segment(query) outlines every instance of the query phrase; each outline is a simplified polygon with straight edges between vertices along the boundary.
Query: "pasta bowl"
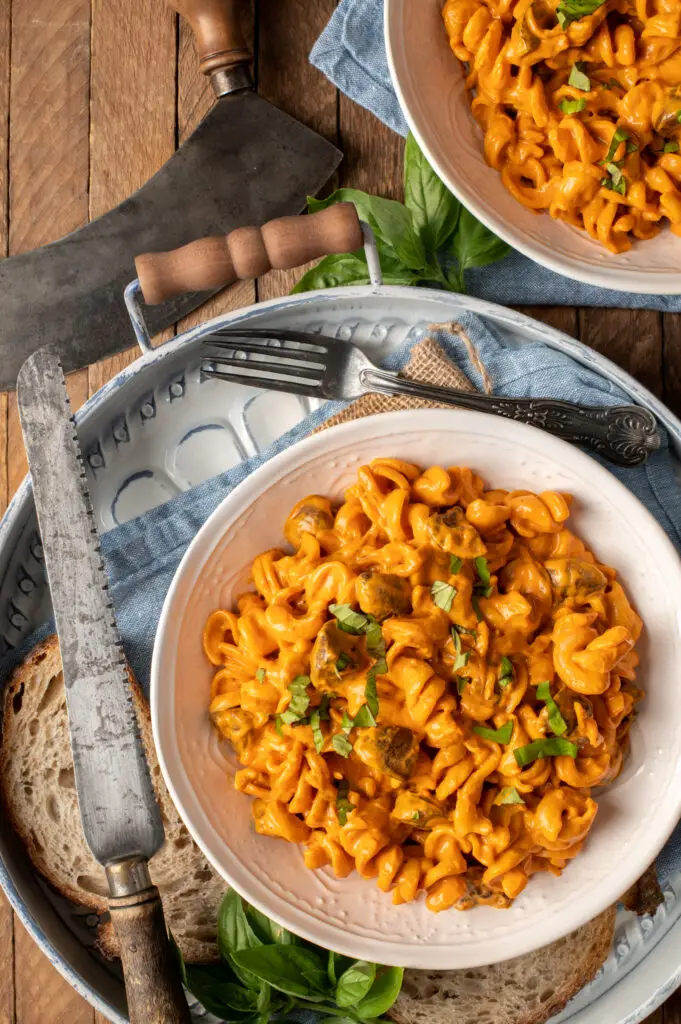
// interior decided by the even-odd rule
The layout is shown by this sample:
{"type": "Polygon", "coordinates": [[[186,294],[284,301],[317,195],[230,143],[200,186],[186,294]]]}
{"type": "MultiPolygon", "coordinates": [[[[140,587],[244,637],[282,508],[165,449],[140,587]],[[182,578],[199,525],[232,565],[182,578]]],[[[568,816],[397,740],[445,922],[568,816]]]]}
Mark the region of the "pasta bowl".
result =
{"type": "Polygon", "coordinates": [[[482,222],[515,249],[548,268],[571,279],[619,291],[653,294],[678,294],[681,290],[681,272],[679,268],[680,240],[666,227],[652,240],[635,242],[631,250],[615,256],[582,231],[524,207],[505,189],[498,172],[486,164],[483,153],[483,134],[471,113],[461,65],[451,51],[442,18],[443,0],[385,0],[385,37],[390,70],[400,104],[415,137],[435,171],[462,203],[482,222]]]}
{"type": "Polygon", "coordinates": [[[392,965],[436,969],[467,968],[520,955],[569,933],[618,899],[655,858],[681,815],[681,688],[674,685],[681,661],[680,619],[681,563],[666,535],[638,500],[603,467],[576,449],[533,428],[478,413],[438,410],[388,413],[338,426],[289,448],[248,477],[218,507],[190,545],[167,596],[157,634],[152,667],[151,699],[154,734],[164,778],[188,829],[213,865],[249,902],[297,934],[347,955],[392,965]],[[231,781],[238,764],[210,722],[208,711],[213,670],[202,652],[202,631],[209,616],[216,608],[233,609],[237,595],[248,589],[250,564],[259,553],[285,544],[281,528],[290,508],[311,492],[339,500],[360,466],[381,455],[422,465],[469,465],[493,486],[571,492],[574,496],[572,527],[605,564],[613,566],[645,623],[638,678],[647,694],[632,730],[630,752],[620,776],[598,796],[599,812],[584,848],[559,877],[538,873],[508,910],[481,906],[467,912],[430,912],[422,899],[397,906],[370,881],[353,874],[341,880],[326,869],[308,871],[299,846],[256,834],[251,825],[251,798],[235,791],[231,781]]]}

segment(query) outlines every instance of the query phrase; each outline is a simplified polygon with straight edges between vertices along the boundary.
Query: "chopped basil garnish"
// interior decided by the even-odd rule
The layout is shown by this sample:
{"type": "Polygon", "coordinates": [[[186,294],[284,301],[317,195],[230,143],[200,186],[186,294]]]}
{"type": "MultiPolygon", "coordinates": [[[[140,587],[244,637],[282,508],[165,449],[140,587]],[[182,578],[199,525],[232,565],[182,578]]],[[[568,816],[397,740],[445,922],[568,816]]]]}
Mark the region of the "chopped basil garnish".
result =
{"type": "Polygon", "coordinates": [[[473,726],[473,732],[479,735],[483,738],[489,740],[505,745],[509,743],[513,733],[514,724],[511,719],[498,729],[493,729],[483,726],[473,726]]]}
{"type": "Polygon", "coordinates": [[[679,153],[679,143],[675,140],[669,140],[664,143],[663,152],[666,153],[679,153]]]}
{"type": "Polygon", "coordinates": [[[475,567],[480,583],[476,584],[474,588],[474,594],[477,596],[489,597],[492,590],[490,573],[486,558],[480,556],[475,559],[475,567]]]}
{"type": "Polygon", "coordinates": [[[369,621],[368,617],[363,613],[354,611],[350,605],[346,604],[335,604],[329,606],[329,612],[336,618],[339,627],[344,631],[355,635],[359,635],[366,632],[369,621]]]}
{"type": "Polygon", "coordinates": [[[468,628],[461,625],[455,623],[451,628],[460,634],[469,635],[476,639],[478,635],[477,630],[468,628]]]}
{"type": "Polygon", "coordinates": [[[365,631],[366,635],[366,639],[367,653],[372,657],[379,659],[384,657],[386,652],[386,647],[380,624],[372,615],[367,615],[368,623],[365,631]]]}
{"type": "Polygon", "coordinates": [[[335,666],[336,670],[340,673],[346,669],[354,664],[351,658],[345,652],[341,652],[336,662],[335,666]]]}
{"type": "Polygon", "coordinates": [[[515,805],[520,804],[524,806],[525,802],[514,787],[503,787],[494,800],[494,805],[515,805]]]}
{"type": "Polygon", "coordinates": [[[318,753],[321,753],[324,743],[324,737],[320,725],[320,713],[319,709],[315,709],[310,714],[310,724],[313,736],[315,748],[318,753]]]}
{"type": "Polygon", "coordinates": [[[261,667],[256,670],[255,676],[258,682],[262,684],[264,682],[266,673],[264,668],[261,667]]]}
{"type": "Polygon", "coordinates": [[[281,715],[277,715],[275,719],[275,727],[277,732],[279,736],[283,737],[283,731],[281,715]]]}
{"type": "Polygon", "coordinates": [[[460,573],[462,566],[462,560],[460,557],[450,554],[450,573],[454,575],[460,573]]]}
{"type": "Polygon", "coordinates": [[[352,745],[346,736],[342,733],[336,733],[332,739],[332,746],[335,752],[344,758],[348,757],[352,750],[352,745]]]}
{"type": "Polygon", "coordinates": [[[336,807],[339,823],[343,827],[347,822],[347,815],[355,809],[353,803],[348,799],[349,791],[349,782],[345,779],[341,779],[338,785],[336,803],[336,807]]]}
{"type": "Polygon", "coordinates": [[[568,25],[574,21],[579,20],[583,17],[591,15],[601,7],[605,0],[561,0],[561,2],[556,10],[557,19],[561,28],[565,29],[568,25]]]}
{"type": "Polygon", "coordinates": [[[564,98],[559,101],[559,108],[562,113],[569,116],[580,112],[584,110],[586,106],[586,101],[582,98],[574,99],[564,98]]]}
{"type": "Polygon", "coordinates": [[[378,715],[379,709],[379,702],[377,693],[376,678],[376,667],[374,666],[368,671],[365,687],[365,697],[368,707],[375,719],[378,715]]]}
{"type": "Polygon", "coordinates": [[[431,585],[431,596],[435,604],[447,613],[451,611],[453,600],[457,592],[455,587],[443,581],[437,580],[431,585]]]}
{"type": "Polygon", "coordinates": [[[474,594],[471,598],[471,604],[476,616],[479,623],[483,620],[483,615],[479,603],[477,596],[474,594]]]}
{"type": "Polygon", "coordinates": [[[369,705],[365,703],[359,710],[353,721],[353,727],[362,728],[370,728],[376,726],[376,719],[369,705]]]}
{"type": "Polygon", "coordinates": [[[539,684],[536,689],[538,699],[543,701],[546,705],[548,713],[548,723],[551,730],[556,736],[562,736],[567,730],[567,725],[560,711],[558,706],[551,695],[549,682],[546,681],[539,684]]]}
{"type": "Polygon", "coordinates": [[[601,162],[603,165],[607,165],[613,161],[615,154],[621,143],[630,139],[629,132],[618,127],[613,134],[609,147],[605,157],[601,162]]]}
{"type": "Polygon", "coordinates": [[[514,670],[512,662],[507,656],[502,656],[497,681],[499,685],[502,689],[509,685],[512,681],[514,677],[514,670]]]}
{"type": "Polygon", "coordinates": [[[456,680],[457,686],[457,690],[460,696],[462,694],[465,688],[466,684],[470,683],[470,677],[458,676],[456,680]]]}
{"type": "Polygon", "coordinates": [[[304,718],[310,703],[310,698],[306,691],[311,682],[310,677],[301,675],[295,678],[288,686],[289,691],[292,695],[291,700],[285,712],[280,716],[282,721],[286,724],[291,724],[304,718]]]}
{"type": "Polygon", "coordinates": [[[527,745],[514,749],[513,753],[518,766],[523,768],[541,758],[556,756],[568,756],[576,758],[578,753],[577,745],[563,738],[557,737],[549,737],[535,740],[527,745]]]}
{"type": "Polygon", "coordinates": [[[585,71],[585,64],[582,62],[577,62],[572,67],[568,81],[568,85],[573,87],[581,91],[587,92],[591,91],[591,83],[589,78],[585,71]]]}
{"type": "Polygon", "coordinates": [[[329,712],[329,707],[330,701],[335,694],[323,693],[321,697],[319,708],[319,715],[321,720],[329,720],[330,717],[329,712]]]}
{"type": "Polygon", "coordinates": [[[455,660],[453,666],[453,671],[456,672],[467,665],[470,657],[470,652],[462,652],[462,643],[458,632],[452,627],[451,632],[452,639],[454,643],[456,654],[455,660]]]}
{"type": "Polygon", "coordinates": [[[420,812],[418,811],[414,811],[412,815],[412,819],[413,821],[418,822],[420,818],[420,812]]]}

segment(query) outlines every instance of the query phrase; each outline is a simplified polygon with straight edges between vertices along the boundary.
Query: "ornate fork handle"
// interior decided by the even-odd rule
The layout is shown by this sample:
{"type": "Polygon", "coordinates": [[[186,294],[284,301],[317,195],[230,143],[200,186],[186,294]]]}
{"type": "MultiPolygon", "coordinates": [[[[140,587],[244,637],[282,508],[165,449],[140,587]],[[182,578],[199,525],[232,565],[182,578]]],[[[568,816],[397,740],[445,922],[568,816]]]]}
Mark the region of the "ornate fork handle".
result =
{"type": "Polygon", "coordinates": [[[660,438],[655,418],[647,409],[633,405],[599,408],[583,406],[564,401],[541,398],[507,398],[453,390],[410,380],[376,369],[365,369],[359,372],[361,383],[369,390],[391,395],[407,395],[457,407],[495,414],[537,427],[565,440],[583,445],[617,465],[631,467],[645,462],[649,454],[660,446],[660,438]]]}

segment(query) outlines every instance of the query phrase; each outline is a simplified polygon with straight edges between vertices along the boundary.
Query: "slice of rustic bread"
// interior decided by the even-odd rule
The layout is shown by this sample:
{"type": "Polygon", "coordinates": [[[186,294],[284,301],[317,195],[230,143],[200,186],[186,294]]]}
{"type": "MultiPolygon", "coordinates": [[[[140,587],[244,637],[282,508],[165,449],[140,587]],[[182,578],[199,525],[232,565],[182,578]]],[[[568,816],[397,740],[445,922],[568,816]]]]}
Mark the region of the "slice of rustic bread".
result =
{"type": "MultiPolygon", "coordinates": [[[[91,854],[82,832],[74,778],[65,695],[58,641],[54,635],[36,647],[14,673],[4,692],[3,733],[0,755],[0,789],[9,819],[25,846],[35,867],[57,891],[76,903],[103,915],[107,909],[105,872],[91,854]]],[[[201,853],[180,820],[163,781],[154,747],[148,705],[137,683],[131,679],[135,707],[166,834],[166,842],[150,862],[151,875],[161,892],[167,923],[189,962],[205,962],[217,959],[215,940],[218,908],[226,886],[201,853]]],[[[116,939],[107,920],[100,927],[99,946],[104,955],[117,956],[116,939]]]]}
{"type": "MultiPolygon", "coordinates": [[[[35,866],[56,889],[76,903],[101,914],[106,910],[106,884],[103,871],[86,846],[81,826],[74,781],[65,696],[58,643],[54,636],[35,648],[11,678],[4,694],[3,739],[0,755],[0,789],[11,822],[24,843],[35,866]]],[[[607,957],[612,943],[615,913],[613,907],[582,928],[554,944],[514,960],[472,970],[437,972],[407,970],[402,991],[390,1014],[398,1024],[541,1024],[559,1010],[595,973],[607,957]]],[[[225,884],[206,861],[180,821],[162,779],[153,743],[148,705],[135,681],[131,682],[140,728],[164,822],[167,843],[151,861],[151,873],[162,894],[167,923],[189,962],[216,961],[216,919],[225,884]]],[[[111,925],[106,921],[100,928],[99,947],[106,956],[118,955],[111,925]]]]}
{"type": "Polygon", "coordinates": [[[616,908],[612,907],[584,926],[565,937],[532,953],[505,962],[474,969],[443,972],[406,971],[402,990],[389,1015],[397,1024],[542,1024],[561,1009],[594,976],[609,954],[613,939],[616,908]]]}

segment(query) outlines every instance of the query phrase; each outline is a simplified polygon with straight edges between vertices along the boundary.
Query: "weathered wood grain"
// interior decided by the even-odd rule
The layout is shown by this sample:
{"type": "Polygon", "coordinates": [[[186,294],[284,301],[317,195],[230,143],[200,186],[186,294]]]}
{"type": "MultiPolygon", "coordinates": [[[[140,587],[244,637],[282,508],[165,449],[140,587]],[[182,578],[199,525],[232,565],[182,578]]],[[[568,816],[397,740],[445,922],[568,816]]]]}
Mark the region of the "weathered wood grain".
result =
{"type": "Polygon", "coordinates": [[[573,337],[578,337],[578,313],[577,309],[570,307],[532,306],[518,307],[518,309],[525,314],[573,337]]]}
{"type": "Polygon", "coordinates": [[[657,395],[661,395],[663,388],[663,356],[661,315],[657,312],[642,310],[610,309],[581,309],[579,319],[579,336],[581,341],[612,360],[640,381],[657,395]]]}
{"type": "MultiPolygon", "coordinates": [[[[89,209],[90,219],[94,219],[119,203],[148,180],[173,155],[176,139],[176,17],[164,0],[152,0],[131,4],[126,0],[93,0],[89,209]]],[[[90,395],[140,354],[130,331],[131,346],[125,351],[91,366],[89,372],[90,395]]]]}
{"type": "Polygon", "coordinates": [[[14,927],[13,912],[5,896],[0,891],[0,1024],[15,1024],[14,958],[14,927]]]}
{"type": "Polygon", "coordinates": [[[370,113],[341,94],[339,98],[339,144],[345,157],[340,169],[341,184],[399,200],[403,200],[403,162],[404,140],[389,129],[370,113]]]}
{"type": "Polygon", "coordinates": [[[15,918],[16,1021],[19,1024],[92,1024],[94,1012],[91,1006],[76,993],[52,966],[23,926],[15,918]]]}
{"type": "Polygon", "coordinates": [[[663,398],[665,402],[677,416],[681,416],[681,314],[664,314],[662,318],[663,336],[663,359],[664,365],[663,398]]]}
{"type": "MultiPolygon", "coordinates": [[[[310,50],[335,8],[335,0],[319,0],[312,6],[308,0],[261,0],[259,5],[258,44],[258,87],[260,94],[291,115],[335,143],[338,137],[338,114],[337,91],[326,78],[310,64],[307,58],[310,50]]],[[[304,267],[288,271],[273,271],[259,278],[257,292],[259,301],[287,294],[305,271],[304,267]]]]}
{"type": "Polygon", "coordinates": [[[668,999],[663,1008],[657,1011],[658,1015],[662,1012],[660,1019],[656,1020],[654,1016],[645,1022],[645,1024],[662,1024],[662,1020],[666,1024],[681,1024],[681,990],[679,990],[668,999]]]}

